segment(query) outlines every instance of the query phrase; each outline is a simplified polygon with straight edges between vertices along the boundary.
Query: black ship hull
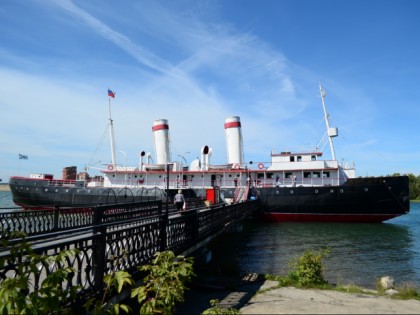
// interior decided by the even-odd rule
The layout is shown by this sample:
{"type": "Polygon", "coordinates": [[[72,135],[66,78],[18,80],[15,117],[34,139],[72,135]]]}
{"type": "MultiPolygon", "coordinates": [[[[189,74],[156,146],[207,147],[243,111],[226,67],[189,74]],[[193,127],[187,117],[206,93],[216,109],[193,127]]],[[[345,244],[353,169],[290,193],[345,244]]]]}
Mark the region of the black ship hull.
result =
{"type": "MultiPolygon", "coordinates": [[[[382,222],[408,213],[410,208],[409,197],[409,181],[407,176],[354,178],[339,186],[300,186],[251,188],[249,197],[254,197],[261,200],[263,218],[267,220],[281,222],[382,222]]],[[[48,180],[21,178],[11,178],[9,183],[13,196],[13,200],[16,204],[28,209],[45,209],[59,207],[69,207],[116,203],[123,203],[162,199],[165,192],[157,188],[151,189],[108,188],[98,187],[67,187],[63,185],[52,186],[48,180]]],[[[220,188],[226,198],[234,195],[234,188],[220,188]]],[[[197,191],[191,190],[195,196],[200,195],[197,191]]],[[[169,194],[175,194],[177,190],[171,190],[169,194]]]]}
{"type": "MultiPolygon", "coordinates": [[[[42,179],[36,179],[16,177],[12,177],[9,182],[13,198],[13,202],[24,209],[41,210],[53,209],[59,207],[81,207],[112,204],[121,204],[133,202],[140,202],[154,200],[166,200],[167,191],[156,188],[147,188],[133,189],[121,187],[117,188],[91,187],[86,187],[82,184],[74,186],[68,186],[60,181],[53,181],[42,179]]],[[[188,189],[183,191],[185,198],[193,199],[198,197],[195,190],[188,189]]],[[[177,193],[177,189],[168,189],[169,200],[172,200],[174,195],[177,193]]]]}
{"type": "MultiPolygon", "coordinates": [[[[351,178],[344,185],[334,186],[305,187],[301,186],[291,187],[267,187],[254,189],[250,192],[262,201],[263,208],[263,216],[265,220],[280,222],[359,222],[373,223],[382,222],[408,213],[410,208],[409,195],[409,180],[407,176],[392,176],[387,177],[351,178]]],[[[233,191],[225,190],[225,196],[233,196],[233,191]]]]}

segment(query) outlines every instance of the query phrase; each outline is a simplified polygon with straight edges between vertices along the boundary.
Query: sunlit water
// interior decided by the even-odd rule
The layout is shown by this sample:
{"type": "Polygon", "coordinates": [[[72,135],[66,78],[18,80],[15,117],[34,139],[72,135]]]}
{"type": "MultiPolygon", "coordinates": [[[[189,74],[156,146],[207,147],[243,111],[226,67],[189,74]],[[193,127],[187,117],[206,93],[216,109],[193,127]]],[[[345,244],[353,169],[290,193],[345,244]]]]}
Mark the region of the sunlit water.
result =
{"type": "Polygon", "coordinates": [[[295,258],[303,254],[306,249],[315,250],[330,248],[331,252],[325,260],[325,277],[330,283],[343,284],[351,283],[369,288],[374,288],[379,277],[387,275],[392,276],[397,284],[410,283],[420,289],[420,204],[412,202],[410,214],[379,224],[302,223],[266,223],[249,221],[244,223],[242,231],[225,235],[214,242],[211,248],[219,265],[228,264],[230,269],[238,269],[241,273],[252,272],[285,276],[290,270],[290,262],[295,258]]]}
{"type": "MultiPolygon", "coordinates": [[[[223,234],[211,246],[216,264],[227,265],[239,273],[254,272],[263,274],[286,275],[290,269],[289,262],[303,253],[306,249],[315,250],[327,248],[331,248],[331,253],[325,261],[325,276],[330,283],[351,283],[370,288],[374,288],[379,277],[386,275],[392,276],[396,283],[412,283],[420,289],[420,203],[411,203],[410,213],[381,224],[351,224],[329,223],[268,223],[249,220],[244,222],[242,231],[223,234]]],[[[10,192],[0,191],[0,208],[16,207],[12,201],[12,196],[10,192]]]]}
{"type": "Polygon", "coordinates": [[[16,207],[12,200],[12,195],[10,191],[0,191],[0,210],[1,212],[2,208],[12,208],[16,207]]]}

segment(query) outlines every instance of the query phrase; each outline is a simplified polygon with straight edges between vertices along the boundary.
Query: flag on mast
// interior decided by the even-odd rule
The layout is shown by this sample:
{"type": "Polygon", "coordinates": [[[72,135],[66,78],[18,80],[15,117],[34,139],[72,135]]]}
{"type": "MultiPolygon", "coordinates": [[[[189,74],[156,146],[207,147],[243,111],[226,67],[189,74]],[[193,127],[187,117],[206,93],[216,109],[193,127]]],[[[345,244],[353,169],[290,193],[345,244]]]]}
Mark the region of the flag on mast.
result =
{"type": "Polygon", "coordinates": [[[114,98],[115,98],[115,92],[114,92],[110,89],[108,89],[108,96],[114,98]]]}
{"type": "Polygon", "coordinates": [[[19,153],[19,159],[23,159],[27,160],[28,158],[28,156],[27,155],[23,155],[19,153]]]}

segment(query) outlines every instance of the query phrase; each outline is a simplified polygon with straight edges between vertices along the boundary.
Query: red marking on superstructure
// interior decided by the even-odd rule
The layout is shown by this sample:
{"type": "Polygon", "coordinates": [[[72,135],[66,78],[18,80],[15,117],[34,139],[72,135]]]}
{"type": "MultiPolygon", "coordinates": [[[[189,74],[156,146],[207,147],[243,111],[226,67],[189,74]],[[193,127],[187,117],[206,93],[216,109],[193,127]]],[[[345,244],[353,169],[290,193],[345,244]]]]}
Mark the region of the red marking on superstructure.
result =
{"type": "Polygon", "coordinates": [[[228,122],[224,124],[225,128],[226,129],[230,128],[234,128],[241,127],[241,123],[239,122],[228,122]]]}
{"type": "Polygon", "coordinates": [[[152,129],[154,131],[162,130],[166,130],[170,128],[169,127],[167,124],[161,124],[159,125],[153,126],[152,129]]]}

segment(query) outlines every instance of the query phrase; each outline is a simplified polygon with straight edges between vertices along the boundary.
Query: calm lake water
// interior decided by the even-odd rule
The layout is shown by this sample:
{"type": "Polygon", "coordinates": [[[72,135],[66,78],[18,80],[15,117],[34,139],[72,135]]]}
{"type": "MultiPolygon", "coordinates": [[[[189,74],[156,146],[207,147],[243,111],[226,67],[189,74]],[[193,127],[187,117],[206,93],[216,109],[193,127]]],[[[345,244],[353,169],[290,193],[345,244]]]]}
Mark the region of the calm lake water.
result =
{"type": "Polygon", "coordinates": [[[242,232],[224,234],[211,244],[211,249],[214,255],[215,263],[220,268],[225,268],[242,273],[252,272],[285,276],[290,270],[289,263],[295,258],[302,255],[306,249],[315,250],[330,248],[332,253],[325,259],[325,277],[330,283],[343,284],[354,284],[369,288],[375,288],[377,279],[386,275],[392,276],[396,284],[411,283],[420,290],[420,203],[411,203],[410,214],[379,224],[302,223],[267,223],[251,221],[244,222],[242,232]]]}
{"type": "MultiPolygon", "coordinates": [[[[226,233],[210,244],[214,259],[213,264],[222,268],[227,268],[234,272],[254,272],[263,274],[286,275],[289,270],[289,263],[292,259],[301,255],[306,249],[315,250],[327,248],[331,248],[331,253],[325,261],[325,276],[330,283],[352,283],[369,288],[374,288],[379,277],[389,275],[393,277],[396,283],[411,283],[420,289],[420,203],[411,203],[410,214],[380,224],[303,223],[266,223],[249,220],[244,221],[242,231],[226,233]]],[[[0,191],[0,208],[15,207],[10,192],[0,191]]]]}

